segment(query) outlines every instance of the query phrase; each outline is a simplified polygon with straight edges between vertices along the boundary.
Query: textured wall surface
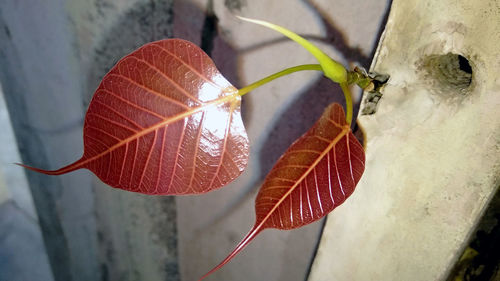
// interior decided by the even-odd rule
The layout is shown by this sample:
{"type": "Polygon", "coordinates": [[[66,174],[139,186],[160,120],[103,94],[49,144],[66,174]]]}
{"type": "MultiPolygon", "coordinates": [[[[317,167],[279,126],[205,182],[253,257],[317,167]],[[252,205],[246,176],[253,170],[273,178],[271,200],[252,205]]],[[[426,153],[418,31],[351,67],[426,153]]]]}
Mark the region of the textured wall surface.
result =
{"type": "MultiPolygon", "coordinates": [[[[343,103],[343,96],[337,86],[313,72],[301,72],[277,80],[244,96],[242,109],[245,123],[249,135],[251,152],[249,165],[243,175],[233,183],[221,189],[202,196],[177,198],[180,271],[183,280],[195,280],[222,260],[246,234],[255,221],[254,200],[261,182],[274,163],[292,142],[306,131],[319,117],[328,104],[335,101],[343,103]]],[[[282,69],[299,64],[315,63],[314,58],[299,46],[273,31],[238,20],[234,15],[239,15],[267,20],[287,27],[311,39],[326,50],[334,58],[346,64],[357,62],[368,67],[371,58],[371,54],[387,5],[387,1],[305,1],[299,0],[267,1],[213,1],[197,0],[196,5],[201,11],[212,11],[218,19],[219,26],[214,40],[212,56],[223,74],[230,77],[230,81],[241,87],[282,69]],[[237,58],[230,60],[228,53],[237,58]]],[[[322,221],[291,231],[266,230],[262,232],[244,251],[222,269],[206,280],[275,280],[292,281],[305,279],[313,256],[321,229],[322,221]]],[[[191,24],[203,26],[203,22],[186,16],[184,20],[191,24]]],[[[181,17],[174,12],[174,27],[181,17]]]]}
{"type": "MultiPolygon", "coordinates": [[[[212,56],[218,68],[234,84],[240,87],[284,68],[303,63],[314,63],[314,59],[300,47],[272,31],[237,20],[235,14],[268,20],[297,31],[321,46],[333,57],[346,64],[356,63],[368,67],[387,7],[387,0],[354,1],[302,0],[259,1],[237,0],[49,0],[42,3],[30,0],[8,0],[0,2],[0,77],[23,162],[27,164],[49,169],[57,168],[76,160],[82,154],[82,128],[85,109],[101,78],[119,58],[147,42],[174,36],[190,40],[198,44],[212,56]]],[[[217,263],[232,249],[253,224],[254,216],[253,202],[260,183],[275,161],[293,141],[307,130],[330,102],[342,102],[341,90],[317,73],[303,72],[274,82],[244,97],[243,116],[251,141],[251,163],[243,176],[234,183],[218,191],[201,196],[173,198],[169,197],[149,197],[108,188],[87,171],[78,171],[58,177],[27,173],[48,256],[55,280],[195,280],[217,263]]],[[[302,280],[306,278],[322,226],[322,221],[295,231],[265,231],[240,255],[209,280],[302,280]]]]}
{"type": "MultiPolygon", "coordinates": [[[[100,79],[120,57],[149,41],[172,36],[172,1],[142,1],[138,0],[122,1],[71,1],[54,0],[42,2],[24,1],[1,1],[0,9],[0,79],[22,157],[24,163],[50,169],[59,167],[77,159],[82,154],[82,129],[84,112],[90,98],[100,79]]],[[[175,199],[167,197],[149,198],[135,194],[121,193],[104,186],[87,171],[78,171],[57,178],[29,172],[28,177],[49,260],[55,280],[178,280],[175,210],[175,199]]]]}
{"type": "MultiPolygon", "coordinates": [[[[23,162],[43,167],[51,168],[66,163],[79,156],[81,149],[81,117],[83,113],[79,75],[75,62],[75,56],[63,2],[59,1],[49,1],[43,4],[35,1],[1,1],[0,8],[1,39],[0,74],[2,86],[23,162]]],[[[95,221],[93,214],[93,201],[88,174],[78,172],[64,177],[56,178],[29,173],[28,177],[45,242],[48,255],[56,280],[77,280],[88,280],[98,278],[98,267],[94,253],[96,248],[95,221]]]]}
{"type": "Polygon", "coordinates": [[[0,135],[0,255],[0,280],[28,280],[34,276],[41,281],[49,281],[53,280],[52,272],[50,268],[47,255],[32,198],[24,171],[11,163],[20,162],[20,156],[9,116],[3,96],[3,92],[0,88],[0,127],[2,131],[0,135]]]}
{"type": "Polygon", "coordinates": [[[373,70],[391,75],[374,114],[359,116],[359,122],[366,132],[366,171],[353,195],[343,206],[328,216],[327,223],[309,280],[444,280],[465,246],[471,232],[500,184],[500,77],[500,55],[498,44],[500,37],[500,2],[493,0],[475,2],[450,0],[434,1],[413,1],[399,0],[393,2],[387,25],[372,66],[373,70]]]}

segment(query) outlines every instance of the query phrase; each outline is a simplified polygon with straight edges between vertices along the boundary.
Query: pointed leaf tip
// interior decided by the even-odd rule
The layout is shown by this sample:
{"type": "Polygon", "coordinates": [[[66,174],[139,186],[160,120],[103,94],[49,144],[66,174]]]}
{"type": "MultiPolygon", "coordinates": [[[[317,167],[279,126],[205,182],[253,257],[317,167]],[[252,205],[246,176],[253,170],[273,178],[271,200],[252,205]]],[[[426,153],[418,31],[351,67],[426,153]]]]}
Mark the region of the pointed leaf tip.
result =
{"type": "Polygon", "coordinates": [[[40,173],[48,175],[60,175],[71,172],[80,168],[81,168],[79,164],[80,160],[69,165],[56,170],[46,170],[26,165],[19,163],[14,163],[14,164],[22,167],[29,170],[40,173]]]}

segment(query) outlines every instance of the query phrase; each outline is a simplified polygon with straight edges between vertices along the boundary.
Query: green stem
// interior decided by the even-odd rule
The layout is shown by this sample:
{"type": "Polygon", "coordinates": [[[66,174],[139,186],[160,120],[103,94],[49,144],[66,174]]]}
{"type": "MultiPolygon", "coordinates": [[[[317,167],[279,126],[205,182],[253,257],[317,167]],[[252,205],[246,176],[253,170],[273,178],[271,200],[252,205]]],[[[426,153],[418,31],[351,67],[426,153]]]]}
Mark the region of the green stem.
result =
{"type": "Polygon", "coordinates": [[[347,80],[347,72],[343,65],[336,61],[332,59],[312,43],[295,33],[285,28],[265,21],[241,17],[242,16],[237,16],[239,19],[253,23],[261,25],[274,30],[282,34],[301,45],[317,59],[321,66],[325,76],[337,83],[345,83],[347,80]]]}
{"type": "Polygon", "coordinates": [[[280,77],[296,72],[301,71],[308,70],[323,71],[322,67],[318,64],[304,64],[306,65],[302,65],[291,67],[276,73],[266,77],[247,86],[238,90],[238,95],[242,96],[251,91],[259,87],[280,77]]]}
{"type": "Polygon", "coordinates": [[[353,113],[353,109],[352,98],[351,93],[349,89],[349,85],[346,83],[340,83],[340,86],[344,94],[346,102],[346,107],[347,111],[346,116],[346,121],[350,126],[352,122],[353,113]]]}
{"type": "MultiPolygon", "coordinates": [[[[304,38],[293,32],[285,28],[265,21],[246,18],[236,16],[242,20],[261,25],[274,30],[286,36],[301,45],[317,59],[320,65],[314,65],[314,69],[310,70],[320,70],[323,71],[324,75],[335,83],[339,83],[345,96],[347,109],[346,118],[347,123],[350,125],[352,121],[353,109],[351,93],[348,87],[349,82],[352,83],[357,80],[358,76],[349,77],[346,69],[339,62],[335,61],[313,44],[304,38]]],[[[249,91],[281,76],[297,71],[304,70],[309,70],[306,66],[299,66],[294,68],[290,68],[263,79],[240,90],[240,95],[243,95],[249,91]]]]}
{"type": "MultiPolygon", "coordinates": [[[[242,96],[255,89],[276,79],[281,77],[295,72],[308,70],[323,71],[323,68],[318,64],[306,64],[304,65],[300,65],[288,68],[273,74],[257,81],[245,87],[238,90],[238,95],[242,96]]],[[[344,94],[346,102],[346,120],[349,125],[352,123],[353,109],[352,99],[351,94],[348,83],[344,82],[339,84],[344,94]]]]}

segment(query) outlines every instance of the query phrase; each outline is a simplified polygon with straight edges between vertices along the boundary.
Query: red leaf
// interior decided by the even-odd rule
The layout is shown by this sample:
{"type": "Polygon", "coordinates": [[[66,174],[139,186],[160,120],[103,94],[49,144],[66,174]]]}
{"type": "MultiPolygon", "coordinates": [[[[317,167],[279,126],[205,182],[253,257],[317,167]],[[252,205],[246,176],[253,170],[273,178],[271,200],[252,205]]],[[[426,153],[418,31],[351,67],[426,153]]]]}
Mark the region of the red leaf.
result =
{"type": "Polygon", "coordinates": [[[345,201],[352,193],[361,177],[364,170],[365,157],[363,148],[352,133],[349,126],[345,120],[345,115],[341,106],[337,104],[331,104],[312,128],[294,143],[289,148],[275,165],[266,178],[257,196],[255,205],[256,213],[256,220],[255,224],[248,234],[222,262],[204,276],[200,280],[214,272],[227,263],[245,247],[265,228],[289,229],[297,228],[313,222],[323,217],[345,201]]]}
{"type": "Polygon", "coordinates": [[[55,171],[50,171],[24,166],[32,170],[51,175],[64,174],[80,168],[86,168],[92,171],[104,182],[114,187],[141,193],[166,195],[204,193],[222,186],[237,178],[248,164],[248,138],[241,119],[240,108],[241,99],[237,90],[219,73],[211,59],[197,46],[187,41],[176,39],[168,39],[147,44],[120,60],[103,79],[95,93],[86,114],[84,128],[84,152],[82,158],[74,163],[55,171]]]}

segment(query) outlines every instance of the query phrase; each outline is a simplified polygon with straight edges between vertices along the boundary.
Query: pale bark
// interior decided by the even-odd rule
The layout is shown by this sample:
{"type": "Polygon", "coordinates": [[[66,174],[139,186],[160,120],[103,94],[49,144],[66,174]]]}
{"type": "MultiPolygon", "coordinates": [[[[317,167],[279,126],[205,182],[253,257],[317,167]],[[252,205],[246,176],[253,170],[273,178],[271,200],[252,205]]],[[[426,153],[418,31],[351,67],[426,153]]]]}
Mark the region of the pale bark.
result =
{"type": "MultiPolygon", "coordinates": [[[[499,184],[500,152],[500,50],[497,45],[500,40],[500,3],[495,0],[476,1],[458,0],[395,0],[372,67],[374,71],[391,75],[373,115],[359,115],[359,123],[364,128],[366,140],[366,168],[365,173],[355,192],[347,202],[328,216],[327,223],[309,280],[441,280],[447,276],[499,184]],[[468,86],[467,67],[452,53],[467,58],[472,68],[472,80],[468,86]]],[[[368,107],[366,94],[362,107],[368,107]]]]}

